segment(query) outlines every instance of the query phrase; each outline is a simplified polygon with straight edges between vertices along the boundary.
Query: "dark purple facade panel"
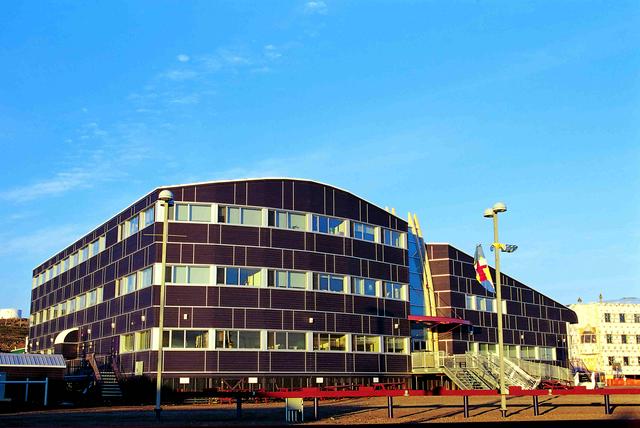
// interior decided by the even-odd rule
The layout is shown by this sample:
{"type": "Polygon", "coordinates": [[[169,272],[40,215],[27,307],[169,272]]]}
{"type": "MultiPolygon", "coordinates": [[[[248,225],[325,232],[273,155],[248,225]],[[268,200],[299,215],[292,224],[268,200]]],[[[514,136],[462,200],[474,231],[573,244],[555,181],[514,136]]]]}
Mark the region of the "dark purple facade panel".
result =
{"type": "Polygon", "coordinates": [[[199,264],[213,264],[215,259],[218,257],[223,257],[223,253],[228,253],[225,259],[223,264],[232,264],[233,257],[232,256],[232,247],[226,247],[210,245],[196,244],[194,246],[194,263],[199,264]]]}
{"type": "Polygon", "coordinates": [[[247,205],[256,206],[261,206],[273,208],[282,208],[282,181],[278,180],[257,180],[248,182],[248,192],[247,205]]]}
{"type": "Polygon", "coordinates": [[[309,252],[302,252],[300,251],[295,253],[294,260],[294,269],[303,270],[307,270],[323,272],[325,271],[325,256],[321,254],[309,252]]]}
{"type": "Polygon", "coordinates": [[[334,258],[335,262],[334,270],[337,274],[361,276],[360,267],[360,261],[356,258],[336,255],[334,258]]]}
{"type": "Polygon", "coordinates": [[[538,322],[538,331],[543,332],[550,332],[551,330],[551,322],[548,320],[544,319],[540,319],[538,322]]]}
{"type": "Polygon", "coordinates": [[[386,280],[391,280],[391,270],[390,265],[384,263],[373,261],[368,261],[369,269],[369,277],[377,279],[386,280]]]}
{"type": "Polygon", "coordinates": [[[356,257],[374,260],[376,259],[376,247],[375,243],[373,243],[356,239],[353,239],[353,255],[356,257]]]}
{"type": "Polygon", "coordinates": [[[288,180],[284,180],[283,182],[283,209],[294,210],[294,183],[288,180]]]}
{"type": "Polygon", "coordinates": [[[525,315],[529,317],[540,318],[541,315],[540,310],[540,306],[538,305],[531,304],[527,303],[529,304],[525,304],[525,315]]]}
{"type": "Polygon", "coordinates": [[[381,308],[381,313],[380,315],[389,317],[402,318],[406,318],[408,314],[406,312],[406,306],[404,301],[393,300],[389,299],[384,299],[381,308]]]}
{"type": "Polygon", "coordinates": [[[192,324],[194,328],[211,328],[214,324],[215,310],[211,308],[199,307],[194,307],[192,313],[193,317],[192,324]]]}
{"type": "MultiPolygon", "coordinates": [[[[98,264],[99,268],[103,268],[109,264],[110,262],[110,258],[109,251],[102,251],[98,256],[98,264]]],[[[67,272],[71,275],[71,279],[74,276],[72,275],[71,270],[67,272]]]]}
{"type": "MultiPolygon", "coordinates": [[[[208,243],[208,234],[209,226],[208,224],[188,223],[172,223],[169,224],[169,241],[177,243],[183,242],[196,243],[208,243]]],[[[158,240],[162,239],[158,236],[158,240]]]]}
{"type": "Polygon", "coordinates": [[[262,308],[270,308],[271,306],[271,290],[267,289],[259,289],[259,307],[262,308]]]}
{"type": "Polygon", "coordinates": [[[206,370],[210,372],[215,372],[219,371],[219,352],[212,352],[208,351],[204,354],[206,354],[205,358],[206,370]]]}
{"type": "Polygon", "coordinates": [[[531,290],[527,289],[523,289],[521,290],[522,296],[522,301],[525,303],[533,303],[533,293],[531,290]]]}
{"type": "Polygon", "coordinates": [[[137,292],[137,308],[140,309],[150,307],[152,303],[152,289],[151,287],[147,287],[137,292]]]}
{"type": "Polygon", "coordinates": [[[325,214],[329,216],[334,216],[335,207],[333,195],[334,194],[334,190],[333,188],[325,187],[324,197],[325,201],[325,214]]]}
{"type": "Polygon", "coordinates": [[[378,354],[354,353],[353,356],[355,363],[355,372],[366,372],[375,373],[380,372],[379,359],[378,354]]]}
{"type": "Polygon", "coordinates": [[[233,310],[229,308],[212,308],[213,314],[212,313],[213,321],[213,325],[210,327],[219,328],[233,328],[233,310]]]}
{"type": "Polygon", "coordinates": [[[138,240],[139,238],[139,234],[135,234],[135,235],[129,237],[124,240],[125,254],[128,255],[133,253],[139,249],[139,244],[138,240]]]}
{"type": "Polygon", "coordinates": [[[247,251],[246,247],[233,247],[234,249],[234,265],[239,266],[246,266],[247,264],[247,251]]]}
{"type": "Polygon", "coordinates": [[[122,302],[123,298],[122,297],[118,297],[108,302],[109,308],[109,315],[107,316],[114,317],[122,313],[122,302]]]}
{"type": "Polygon", "coordinates": [[[315,299],[316,293],[305,292],[305,309],[315,311],[316,309],[315,299]]]}
{"type": "Polygon", "coordinates": [[[246,314],[246,329],[259,329],[278,330],[282,330],[282,312],[275,310],[257,310],[247,309],[246,314]]]}
{"type": "Polygon", "coordinates": [[[384,256],[383,260],[387,263],[391,263],[399,265],[405,265],[405,253],[408,251],[403,249],[389,246],[384,246],[384,256]]]}
{"type": "Polygon", "coordinates": [[[164,322],[165,327],[169,328],[172,327],[179,327],[178,316],[179,318],[179,308],[175,307],[165,307],[164,322]]]}
{"type": "Polygon", "coordinates": [[[307,182],[294,182],[294,200],[295,204],[294,209],[300,211],[306,211],[316,213],[324,213],[324,189],[325,187],[317,183],[307,182]]]}
{"type": "MultiPolygon", "coordinates": [[[[368,222],[377,225],[389,228],[393,225],[391,221],[392,215],[383,209],[368,203],[368,222]]],[[[404,230],[406,231],[406,227],[404,230]]]]}
{"type": "Polygon", "coordinates": [[[195,201],[196,195],[195,196],[196,190],[195,186],[186,186],[182,188],[182,200],[185,201],[195,201]]]}
{"type": "Polygon", "coordinates": [[[258,371],[258,352],[236,351],[219,351],[219,372],[238,372],[242,373],[249,372],[254,372],[258,371]]]}
{"type": "Polygon", "coordinates": [[[326,262],[325,268],[326,272],[331,273],[335,273],[335,256],[330,254],[326,254],[328,255],[325,255],[325,264],[326,262]]]}
{"type": "Polygon", "coordinates": [[[326,313],[325,316],[325,331],[329,332],[333,332],[337,331],[336,329],[335,314],[333,313],[326,313]]]}
{"type": "Polygon", "coordinates": [[[246,205],[247,203],[247,183],[246,181],[244,182],[236,182],[235,185],[235,203],[239,205],[246,205]]]}
{"type": "Polygon", "coordinates": [[[221,287],[220,292],[220,302],[221,306],[232,307],[247,307],[258,308],[258,297],[259,289],[247,286],[230,286],[228,287],[221,287]]]}
{"type": "Polygon", "coordinates": [[[305,233],[305,249],[308,251],[315,251],[315,243],[316,235],[318,234],[312,233],[305,233]]]}
{"type": "MultiPolygon", "coordinates": [[[[297,249],[301,250],[305,250],[305,233],[297,231],[280,229],[273,229],[271,232],[271,246],[277,248],[297,249]]],[[[261,238],[261,244],[265,246],[265,243],[261,238]]]]}
{"type": "Polygon", "coordinates": [[[129,331],[138,331],[142,329],[143,329],[146,324],[146,317],[144,322],[142,319],[143,314],[144,316],[144,311],[136,311],[132,313],[131,313],[128,327],[129,331]]]}
{"type": "Polygon", "coordinates": [[[172,263],[179,264],[181,260],[181,245],[177,243],[171,243],[171,242],[167,244],[167,263],[172,263]]]}
{"type": "Polygon", "coordinates": [[[176,285],[166,286],[166,304],[170,306],[201,306],[206,304],[206,287],[202,286],[184,285],[185,286],[176,285]]]}
{"type": "Polygon", "coordinates": [[[548,307],[547,310],[547,317],[548,319],[557,321],[561,320],[560,310],[557,308],[552,307],[548,307]]]}
{"type": "Polygon", "coordinates": [[[259,245],[259,228],[255,227],[224,225],[221,229],[221,243],[224,244],[234,245],[257,246],[259,245]]]}
{"type": "MultiPolygon", "coordinates": [[[[283,329],[286,330],[293,330],[294,328],[294,317],[295,311],[294,311],[287,310],[283,311],[283,329]]],[[[306,330],[309,328],[302,328],[302,330],[306,330]]]]}
{"type": "Polygon", "coordinates": [[[390,319],[379,317],[369,317],[369,329],[370,333],[378,335],[383,334],[392,334],[392,323],[390,319]]]}
{"type": "Polygon", "coordinates": [[[134,310],[135,308],[135,293],[131,293],[124,296],[123,297],[123,306],[122,308],[124,312],[129,312],[134,310]]]}
{"type": "Polygon", "coordinates": [[[114,227],[109,229],[105,235],[105,247],[108,248],[112,245],[116,243],[118,238],[118,227],[114,227]]]}
{"type": "Polygon", "coordinates": [[[209,306],[220,306],[220,287],[207,287],[207,296],[206,305],[209,306]]]}
{"type": "Polygon", "coordinates": [[[334,190],[335,208],[334,216],[358,220],[359,218],[359,199],[352,195],[346,192],[339,190],[334,190]]]}
{"type": "Polygon", "coordinates": [[[345,314],[335,314],[335,326],[336,331],[343,332],[362,333],[362,317],[357,315],[345,314]]]}
{"type": "Polygon", "coordinates": [[[316,292],[316,299],[315,297],[316,309],[317,311],[338,312],[345,312],[345,295],[342,293],[320,292],[316,292]]]}
{"type": "MultiPolygon", "coordinates": [[[[316,331],[325,331],[326,325],[326,314],[317,312],[301,311],[293,311],[293,324],[291,327],[285,322],[283,327],[288,330],[294,330],[303,331],[307,330],[316,331]]],[[[286,313],[285,314],[285,320],[287,320],[286,313]]]]}
{"type": "Polygon", "coordinates": [[[305,371],[305,352],[290,352],[279,351],[270,353],[271,361],[271,372],[296,372],[301,373],[305,371]]]}
{"type": "Polygon", "coordinates": [[[246,310],[242,309],[234,309],[232,310],[233,316],[233,328],[238,329],[242,329],[246,328],[246,310]]]}
{"type": "Polygon", "coordinates": [[[216,224],[209,224],[207,226],[208,242],[214,244],[218,244],[220,243],[221,235],[221,231],[222,227],[220,225],[216,224]]]}
{"type": "Polygon", "coordinates": [[[327,372],[342,373],[346,371],[345,364],[345,354],[341,352],[317,352],[316,355],[316,372],[327,372]]]}
{"type": "Polygon", "coordinates": [[[234,203],[234,183],[212,183],[210,184],[197,185],[196,190],[196,198],[197,202],[214,202],[232,204],[234,203]]]}
{"type": "Polygon", "coordinates": [[[131,269],[132,271],[136,271],[141,269],[147,265],[146,261],[146,252],[144,249],[134,253],[130,258],[131,260],[131,269]]]}
{"type": "Polygon", "coordinates": [[[258,355],[258,371],[264,372],[265,371],[270,371],[270,352],[259,352],[258,355]]]}
{"type": "Polygon", "coordinates": [[[78,277],[82,277],[86,275],[87,274],[87,270],[88,264],[86,261],[78,265],[78,277]]]}
{"type": "Polygon", "coordinates": [[[273,268],[282,268],[282,250],[267,248],[257,248],[249,247],[247,250],[247,262],[249,266],[261,266],[273,268]]]}
{"type": "Polygon", "coordinates": [[[192,325],[193,315],[192,317],[193,308],[189,307],[186,308],[182,307],[180,309],[179,307],[178,319],[178,323],[180,328],[190,328],[194,325],[192,325]]]}
{"type": "Polygon", "coordinates": [[[294,251],[290,250],[282,250],[282,268],[285,269],[294,269],[294,251]]]}
{"type": "MultiPolygon", "coordinates": [[[[353,312],[358,314],[373,315],[378,315],[378,299],[371,297],[353,296],[353,312]]],[[[382,302],[381,298],[379,302],[382,302]]]]}
{"type": "Polygon", "coordinates": [[[315,250],[319,252],[335,254],[343,254],[344,250],[344,238],[337,236],[328,235],[322,234],[316,234],[316,246],[315,250]]]}
{"type": "Polygon", "coordinates": [[[201,351],[165,351],[164,356],[164,369],[168,372],[177,372],[184,371],[182,372],[204,371],[205,359],[205,352],[201,351]]]}
{"type": "Polygon", "coordinates": [[[194,263],[194,244],[181,244],[181,263],[192,264],[194,263]]]}
{"type": "Polygon", "coordinates": [[[386,354],[386,371],[393,373],[405,373],[410,372],[410,357],[406,355],[398,355],[386,354]]]}
{"type": "Polygon", "coordinates": [[[305,310],[305,292],[300,291],[273,289],[271,291],[271,307],[279,309],[300,310],[305,310]]]}

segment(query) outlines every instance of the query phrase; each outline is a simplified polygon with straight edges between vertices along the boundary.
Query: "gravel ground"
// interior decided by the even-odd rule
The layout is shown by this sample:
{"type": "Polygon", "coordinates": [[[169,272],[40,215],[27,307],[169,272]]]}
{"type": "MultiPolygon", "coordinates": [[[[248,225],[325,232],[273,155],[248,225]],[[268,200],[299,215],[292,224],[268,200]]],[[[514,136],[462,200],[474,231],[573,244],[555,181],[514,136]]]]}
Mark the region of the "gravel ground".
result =
{"type": "MultiPolygon", "coordinates": [[[[470,397],[470,419],[463,418],[462,397],[398,397],[394,399],[394,419],[387,419],[387,400],[383,397],[360,399],[326,400],[320,402],[320,421],[312,421],[314,403],[305,401],[305,418],[308,425],[351,425],[429,423],[447,425],[454,423],[477,424],[491,426],[506,424],[557,426],[562,420],[562,428],[593,426],[604,428],[626,426],[640,426],[640,395],[612,396],[613,415],[605,415],[602,397],[582,396],[540,397],[540,416],[534,418],[531,398],[517,397],[508,400],[509,414],[505,421],[499,413],[499,399],[492,397],[470,397]]],[[[284,424],[284,404],[280,402],[269,403],[243,404],[242,418],[236,419],[236,408],[234,404],[179,406],[165,406],[160,421],[155,418],[152,406],[69,409],[26,412],[0,415],[0,427],[81,427],[153,427],[244,425],[267,425],[272,426],[284,424]]]]}

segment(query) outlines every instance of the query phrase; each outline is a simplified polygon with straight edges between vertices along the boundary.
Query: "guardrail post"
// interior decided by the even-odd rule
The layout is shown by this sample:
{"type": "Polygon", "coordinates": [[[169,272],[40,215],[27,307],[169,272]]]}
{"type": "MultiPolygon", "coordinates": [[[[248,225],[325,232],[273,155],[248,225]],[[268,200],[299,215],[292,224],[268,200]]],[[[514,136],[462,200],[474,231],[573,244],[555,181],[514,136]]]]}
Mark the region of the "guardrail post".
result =
{"type": "Polygon", "coordinates": [[[469,397],[465,395],[464,397],[463,395],[463,412],[464,418],[468,418],[469,416],[469,397]]]}
{"type": "Polygon", "coordinates": [[[393,398],[392,396],[388,396],[388,418],[392,418],[394,417],[393,410],[393,398]]]}
{"type": "Polygon", "coordinates": [[[319,420],[319,401],[318,397],[314,397],[314,420],[319,420]]]}
{"type": "Polygon", "coordinates": [[[29,384],[29,378],[26,378],[25,391],[25,403],[28,403],[29,384]]]}
{"type": "Polygon", "coordinates": [[[606,395],[605,393],[604,398],[605,414],[607,415],[611,414],[610,403],[610,397],[607,393],[606,395]]]}
{"type": "Polygon", "coordinates": [[[45,378],[45,382],[44,397],[44,406],[46,407],[48,403],[48,378],[49,377],[45,378]]]}
{"type": "Polygon", "coordinates": [[[533,408],[534,416],[539,416],[539,398],[537,395],[533,395],[533,408]]]}

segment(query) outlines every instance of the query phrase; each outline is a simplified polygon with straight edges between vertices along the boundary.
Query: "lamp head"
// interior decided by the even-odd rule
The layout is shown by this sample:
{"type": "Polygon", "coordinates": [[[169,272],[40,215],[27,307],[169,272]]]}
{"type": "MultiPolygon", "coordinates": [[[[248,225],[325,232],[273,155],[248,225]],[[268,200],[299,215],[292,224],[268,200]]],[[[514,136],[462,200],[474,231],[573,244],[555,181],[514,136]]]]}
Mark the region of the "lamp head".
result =
{"type": "Polygon", "coordinates": [[[494,212],[492,208],[488,208],[484,210],[483,216],[487,218],[492,218],[494,214],[494,212]]]}
{"type": "Polygon", "coordinates": [[[508,211],[506,205],[502,202],[498,202],[494,204],[492,210],[496,213],[508,211]]]}
{"type": "Polygon", "coordinates": [[[158,198],[161,201],[165,202],[169,202],[173,200],[173,194],[171,191],[164,189],[166,190],[163,190],[159,193],[158,198]]]}

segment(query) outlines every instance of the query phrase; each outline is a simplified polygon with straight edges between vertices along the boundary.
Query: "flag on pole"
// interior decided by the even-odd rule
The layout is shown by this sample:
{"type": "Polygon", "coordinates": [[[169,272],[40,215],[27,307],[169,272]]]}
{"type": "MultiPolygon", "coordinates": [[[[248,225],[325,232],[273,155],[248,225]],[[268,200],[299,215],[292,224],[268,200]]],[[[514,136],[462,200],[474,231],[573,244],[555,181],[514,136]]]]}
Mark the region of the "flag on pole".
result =
{"type": "Polygon", "coordinates": [[[485,259],[481,244],[477,244],[474,257],[474,268],[476,272],[476,277],[478,281],[483,286],[490,292],[495,292],[495,290],[490,273],[490,271],[486,259],[485,259]]]}

